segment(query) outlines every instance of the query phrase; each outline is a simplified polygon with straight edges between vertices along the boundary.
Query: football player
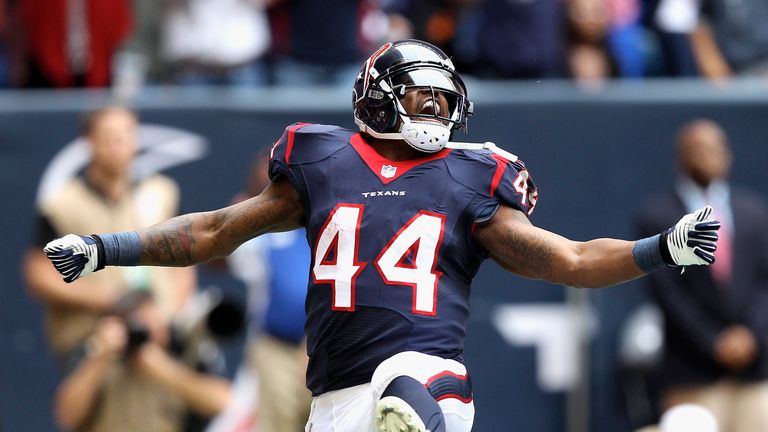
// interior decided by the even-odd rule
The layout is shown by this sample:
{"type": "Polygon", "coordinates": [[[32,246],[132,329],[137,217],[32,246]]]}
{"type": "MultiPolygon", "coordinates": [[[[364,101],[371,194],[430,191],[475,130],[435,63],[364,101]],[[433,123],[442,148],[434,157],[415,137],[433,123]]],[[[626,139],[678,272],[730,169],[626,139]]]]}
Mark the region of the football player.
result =
{"type": "Polygon", "coordinates": [[[719,223],[709,219],[710,207],[683,217],[678,224],[655,236],[632,242],[607,238],[578,243],[534,226],[529,220],[539,195],[526,167],[517,157],[490,144],[450,142],[453,131],[465,128],[472,109],[465,86],[448,57],[435,46],[414,39],[385,44],[365,62],[353,87],[353,111],[360,132],[327,125],[297,123],[288,127],[271,150],[270,184],[259,196],[223,209],[181,216],[139,231],[90,235],[67,235],[48,244],[45,251],[67,282],[107,266],[187,266],[227,255],[245,241],[261,234],[305,227],[312,256],[306,303],[309,364],[306,383],[315,396],[306,431],[404,431],[461,432],[471,430],[474,411],[470,377],[461,359],[469,311],[470,282],[487,256],[517,275],[575,287],[605,287],[633,279],[664,266],[709,265],[714,259],[719,223]]]}

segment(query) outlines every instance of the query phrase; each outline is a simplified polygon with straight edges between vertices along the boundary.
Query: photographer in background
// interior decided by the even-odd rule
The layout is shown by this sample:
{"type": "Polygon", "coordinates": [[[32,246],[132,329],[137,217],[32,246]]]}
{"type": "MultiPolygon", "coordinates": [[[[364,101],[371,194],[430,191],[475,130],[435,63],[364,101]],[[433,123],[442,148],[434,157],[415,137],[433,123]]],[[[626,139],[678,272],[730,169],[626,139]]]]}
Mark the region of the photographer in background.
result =
{"type": "Polygon", "coordinates": [[[44,303],[48,338],[65,378],[57,391],[55,412],[57,421],[63,429],[86,431],[180,431],[187,412],[185,405],[199,409],[194,394],[206,394],[212,406],[205,406],[200,412],[210,415],[226,403],[227,382],[205,379],[169,357],[163,350],[169,338],[168,324],[187,302],[195,290],[196,274],[194,268],[161,268],[146,270],[107,269],[96,278],[67,285],[52,270],[39,246],[51,237],[75,229],[93,233],[107,229],[133,229],[151,225],[175,214],[178,206],[178,187],[170,178],[156,175],[136,180],[130,174],[138,148],[137,138],[138,120],[134,113],[122,107],[106,107],[90,113],[84,121],[83,136],[91,153],[90,162],[82,174],[70,180],[49,198],[38,203],[39,218],[36,242],[29,250],[24,261],[24,274],[29,291],[44,303]],[[122,318],[134,320],[148,330],[147,342],[130,355],[120,355],[126,348],[129,338],[122,318]]]}
{"type": "Polygon", "coordinates": [[[209,418],[219,413],[229,401],[230,385],[225,379],[199,372],[169,353],[170,336],[169,329],[160,319],[159,312],[151,297],[147,296],[125,316],[106,316],[99,321],[94,332],[86,341],[84,355],[72,372],[66,377],[57,390],[56,399],[57,418],[62,426],[78,430],[99,431],[137,430],[160,431],[194,430],[185,422],[187,410],[191,410],[200,417],[209,418]]]}

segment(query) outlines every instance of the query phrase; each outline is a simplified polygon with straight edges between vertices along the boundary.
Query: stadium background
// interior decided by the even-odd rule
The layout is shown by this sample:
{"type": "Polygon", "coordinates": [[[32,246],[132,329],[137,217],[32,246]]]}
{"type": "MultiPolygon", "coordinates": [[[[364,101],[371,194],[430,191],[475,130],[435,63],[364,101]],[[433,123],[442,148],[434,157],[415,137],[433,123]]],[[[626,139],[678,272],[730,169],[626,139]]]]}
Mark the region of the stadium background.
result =
{"type": "MultiPolygon", "coordinates": [[[[734,180],[767,194],[768,184],[765,168],[768,158],[768,84],[760,81],[738,81],[717,85],[685,81],[617,84],[589,92],[565,83],[468,83],[476,108],[466,140],[477,141],[491,140],[525,160],[541,193],[533,221],[538,225],[578,240],[601,236],[632,238],[632,217],[648,194],[669,185],[673,175],[673,136],[679,124],[694,117],[709,117],[721,123],[730,135],[735,155],[734,180]]],[[[516,278],[503,272],[495,264],[486,263],[474,285],[466,359],[473,377],[477,410],[475,430],[483,432],[511,430],[547,432],[572,431],[614,432],[630,430],[630,419],[619,374],[618,337],[626,318],[645,298],[639,282],[589,293],[516,278]],[[573,298],[592,309],[595,321],[586,352],[586,386],[552,391],[543,389],[540,364],[542,350],[529,345],[510,345],[496,324],[500,305],[533,306],[540,305],[563,306],[573,298]]],[[[40,306],[26,295],[20,272],[21,258],[33,235],[34,199],[40,176],[55,153],[77,136],[80,113],[105,101],[109,94],[94,91],[22,92],[0,92],[0,185],[2,246],[0,256],[0,431],[53,431],[50,402],[56,379],[55,367],[43,341],[40,306]]],[[[353,128],[348,93],[333,89],[187,90],[167,88],[143,94],[134,102],[144,123],[168,126],[199,134],[209,142],[206,157],[165,171],[181,184],[183,213],[221,207],[241,188],[252,155],[276,139],[286,125],[296,121],[338,124],[353,128]]],[[[237,287],[234,281],[203,271],[201,283],[237,287]]],[[[555,365],[565,368],[575,365],[578,357],[562,355],[555,365]]]]}

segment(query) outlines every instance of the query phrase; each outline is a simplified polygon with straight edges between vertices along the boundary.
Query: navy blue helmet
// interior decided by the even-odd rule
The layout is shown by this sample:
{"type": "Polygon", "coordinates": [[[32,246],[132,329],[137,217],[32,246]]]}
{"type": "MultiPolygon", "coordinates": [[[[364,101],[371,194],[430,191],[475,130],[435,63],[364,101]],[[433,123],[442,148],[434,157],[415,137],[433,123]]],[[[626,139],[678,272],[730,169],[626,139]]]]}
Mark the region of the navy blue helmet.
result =
{"type": "Polygon", "coordinates": [[[456,72],[452,61],[438,48],[426,42],[415,40],[403,40],[384,45],[366,60],[356,79],[353,89],[353,108],[355,120],[361,131],[377,138],[403,140],[418,150],[426,152],[435,152],[444,148],[454,130],[466,127],[467,121],[473,110],[472,103],[468,101],[465,84],[456,72]],[[407,113],[401,102],[409,91],[424,91],[432,94],[431,102],[427,101],[420,112],[407,113]]]}

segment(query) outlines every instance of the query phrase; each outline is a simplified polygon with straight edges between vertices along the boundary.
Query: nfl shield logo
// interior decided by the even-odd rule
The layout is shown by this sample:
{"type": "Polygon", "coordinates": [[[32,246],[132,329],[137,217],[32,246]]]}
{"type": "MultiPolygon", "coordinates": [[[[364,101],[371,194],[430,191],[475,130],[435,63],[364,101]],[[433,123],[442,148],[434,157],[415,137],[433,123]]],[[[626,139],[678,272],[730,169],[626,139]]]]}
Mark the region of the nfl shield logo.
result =
{"type": "Polygon", "coordinates": [[[385,178],[390,178],[394,177],[396,173],[397,167],[390,165],[383,165],[381,169],[381,176],[385,178]]]}

